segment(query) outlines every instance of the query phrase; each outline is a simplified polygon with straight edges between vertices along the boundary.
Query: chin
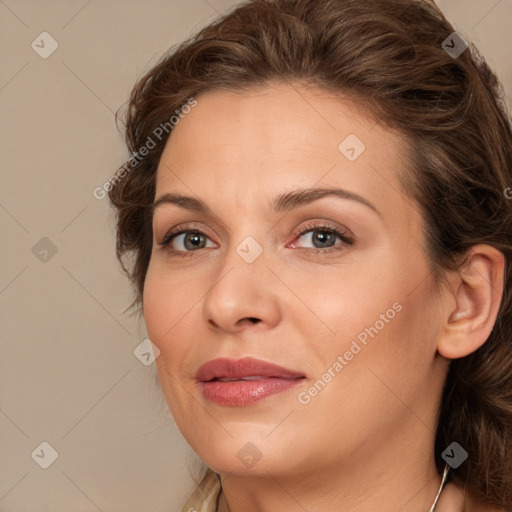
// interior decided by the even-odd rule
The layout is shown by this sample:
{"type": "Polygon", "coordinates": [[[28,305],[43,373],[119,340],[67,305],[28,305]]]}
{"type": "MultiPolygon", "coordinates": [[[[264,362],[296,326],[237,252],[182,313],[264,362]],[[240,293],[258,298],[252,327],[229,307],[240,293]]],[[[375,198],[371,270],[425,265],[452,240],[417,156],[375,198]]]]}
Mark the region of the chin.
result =
{"type": "Polygon", "coordinates": [[[243,437],[232,437],[227,436],[223,439],[213,443],[209,443],[204,449],[197,448],[195,450],[199,457],[216,473],[225,474],[249,475],[253,477],[259,475],[266,476],[270,473],[275,474],[278,467],[280,471],[290,471],[294,461],[290,456],[294,448],[287,446],[284,442],[277,445],[262,437],[252,437],[246,433],[243,437]]]}

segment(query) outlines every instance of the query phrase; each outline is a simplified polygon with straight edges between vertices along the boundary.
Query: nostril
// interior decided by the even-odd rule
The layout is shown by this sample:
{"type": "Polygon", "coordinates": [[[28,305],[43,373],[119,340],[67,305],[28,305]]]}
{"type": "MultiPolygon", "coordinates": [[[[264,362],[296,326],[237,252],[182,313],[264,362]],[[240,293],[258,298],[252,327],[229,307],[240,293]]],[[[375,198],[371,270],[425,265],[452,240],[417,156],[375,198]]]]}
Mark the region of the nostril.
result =
{"type": "Polygon", "coordinates": [[[249,317],[248,320],[252,323],[257,323],[261,320],[260,319],[253,317],[249,317]]]}

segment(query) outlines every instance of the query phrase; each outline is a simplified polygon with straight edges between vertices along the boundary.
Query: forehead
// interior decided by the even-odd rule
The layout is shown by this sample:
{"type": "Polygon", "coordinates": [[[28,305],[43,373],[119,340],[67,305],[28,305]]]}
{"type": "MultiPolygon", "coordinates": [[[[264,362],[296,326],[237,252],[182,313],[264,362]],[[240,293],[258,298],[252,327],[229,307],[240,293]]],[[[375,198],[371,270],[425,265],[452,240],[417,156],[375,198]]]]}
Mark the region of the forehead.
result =
{"type": "Polygon", "coordinates": [[[197,97],[197,106],[186,115],[174,129],[163,152],[157,174],[157,195],[173,190],[185,194],[199,194],[204,199],[215,202],[221,194],[226,197],[244,197],[245,201],[260,200],[297,187],[312,187],[320,185],[338,186],[366,196],[374,203],[394,203],[394,208],[409,206],[410,200],[401,189],[399,177],[409,162],[409,148],[403,136],[382,126],[353,100],[347,97],[337,96],[321,89],[306,88],[288,84],[276,84],[242,92],[220,91],[208,91],[197,97]]]}

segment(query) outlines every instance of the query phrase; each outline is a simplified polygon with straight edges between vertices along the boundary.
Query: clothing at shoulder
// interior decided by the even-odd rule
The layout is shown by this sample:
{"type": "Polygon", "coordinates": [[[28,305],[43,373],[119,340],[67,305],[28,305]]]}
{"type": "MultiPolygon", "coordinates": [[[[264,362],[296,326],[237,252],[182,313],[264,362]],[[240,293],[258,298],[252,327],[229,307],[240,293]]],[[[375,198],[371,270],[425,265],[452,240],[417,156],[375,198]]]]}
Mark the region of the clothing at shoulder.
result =
{"type": "Polygon", "coordinates": [[[185,504],[181,512],[217,512],[218,503],[221,487],[217,474],[208,468],[202,480],[185,504]]]}

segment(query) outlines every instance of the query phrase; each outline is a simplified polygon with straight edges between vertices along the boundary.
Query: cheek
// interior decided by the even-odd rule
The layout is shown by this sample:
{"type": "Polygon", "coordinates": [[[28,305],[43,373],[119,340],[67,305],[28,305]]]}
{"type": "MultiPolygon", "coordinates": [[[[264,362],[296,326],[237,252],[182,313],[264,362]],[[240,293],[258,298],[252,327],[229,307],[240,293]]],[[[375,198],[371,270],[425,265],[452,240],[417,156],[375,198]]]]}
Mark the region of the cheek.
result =
{"type": "Polygon", "coordinates": [[[373,264],[369,261],[359,267],[355,265],[350,268],[350,272],[340,269],[333,269],[328,273],[322,273],[299,278],[291,272],[284,278],[301,301],[290,312],[299,330],[307,336],[308,343],[309,361],[316,361],[314,373],[330,368],[339,355],[347,354],[351,366],[359,366],[356,361],[367,366],[374,363],[392,372],[398,366],[403,366],[404,361],[416,359],[430,350],[434,332],[435,313],[430,306],[434,301],[429,279],[424,278],[429,273],[422,261],[415,264],[401,261],[398,255],[393,259],[389,258],[374,258],[373,264]],[[425,325],[431,325],[427,331],[425,325]]]}
{"type": "MultiPolygon", "coordinates": [[[[190,289],[185,286],[177,286],[165,272],[157,266],[150,263],[144,284],[143,301],[143,314],[146,326],[150,339],[160,350],[163,355],[168,354],[171,349],[179,348],[179,343],[169,343],[169,340],[179,338],[179,334],[187,320],[187,313],[193,305],[190,289]]],[[[170,361],[176,358],[169,358],[170,361]]]]}
{"type": "Polygon", "coordinates": [[[177,383],[176,376],[183,362],[187,357],[188,344],[179,342],[184,338],[183,334],[187,328],[187,320],[191,313],[187,293],[190,295],[190,291],[184,286],[184,292],[177,293],[177,288],[171,278],[166,276],[165,272],[156,265],[150,264],[145,280],[143,296],[143,315],[149,337],[160,351],[160,355],[155,362],[162,390],[173,417],[180,422],[187,408],[183,406],[183,400],[179,398],[184,392],[182,386],[177,383]]]}
{"type": "MultiPolygon", "coordinates": [[[[392,276],[392,269],[385,269],[381,266],[373,272],[366,267],[362,271],[357,268],[332,268],[327,271],[299,275],[291,273],[283,278],[293,292],[296,298],[288,302],[289,305],[295,304],[293,312],[288,310],[296,321],[303,322],[303,328],[316,329],[318,337],[331,338],[331,343],[318,343],[319,347],[323,346],[330,347],[339,339],[349,339],[381,319],[380,315],[391,309],[388,316],[394,317],[393,304],[401,299],[402,294],[400,287],[394,279],[385,276],[392,276]]],[[[312,336],[311,341],[319,338],[312,336]]]]}
{"type": "Polygon", "coordinates": [[[157,345],[160,350],[162,350],[161,341],[166,326],[169,320],[168,313],[169,313],[168,300],[165,285],[162,280],[157,279],[155,273],[150,265],[145,280],[143,296],[143,315],[150,339],[157,345]]]}

